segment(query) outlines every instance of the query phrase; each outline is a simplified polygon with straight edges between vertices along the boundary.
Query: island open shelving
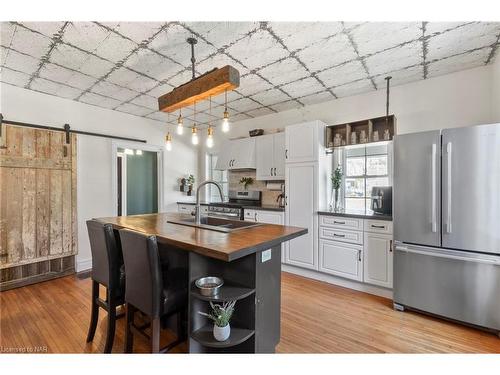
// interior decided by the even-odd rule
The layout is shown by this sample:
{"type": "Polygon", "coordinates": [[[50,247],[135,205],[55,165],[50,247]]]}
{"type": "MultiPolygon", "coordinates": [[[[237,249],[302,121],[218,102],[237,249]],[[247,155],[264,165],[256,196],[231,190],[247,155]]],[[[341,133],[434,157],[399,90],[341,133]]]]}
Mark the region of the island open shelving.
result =
{"type": "Polygon", "coordinates": [[[224,302],[234,300],[239,300],[247,297],[255,293],[255,288],[249,288],[232,285],[223,285],[220,289],[218,295],[214,296],[206,296],[201,294],[199,290],[196,286],[192,286],[191,291],[191,295],[194,297],[204,301],[220,302],[224,302]]]}

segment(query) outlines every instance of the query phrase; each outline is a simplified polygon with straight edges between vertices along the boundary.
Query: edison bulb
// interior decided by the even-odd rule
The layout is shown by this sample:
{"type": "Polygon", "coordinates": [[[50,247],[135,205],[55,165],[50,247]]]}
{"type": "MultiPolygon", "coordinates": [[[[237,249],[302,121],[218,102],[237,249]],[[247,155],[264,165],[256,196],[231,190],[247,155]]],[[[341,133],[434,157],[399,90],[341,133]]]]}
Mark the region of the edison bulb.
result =
{"type": "Polygon", "coordinates": [[[192,138],[191,140],[193,145],[198,145],[199,141],[197,133],[197,129],[198,128],[194,127],[192,129],[192,138]]]}
{"type": "Polygon", "coordinates": [[[222,131],[224,132],[228,132],[230,129],[230,125],[229,120],[228,118],[224,118],[222,121],[222,131]]]}
{"type": "Polygon", "coordinates": [[[206,144],[208,148],[212,148],[214,144],[213,136],[212,135],[208,135],[207,139],[206,140],[206,144]]]}
{"type": "Polygon", "coordinates": [[[182,123],[179,123],[177,127],[177,133],[178,135],[182,135],[183,133],[184,128],[182,123]]]}

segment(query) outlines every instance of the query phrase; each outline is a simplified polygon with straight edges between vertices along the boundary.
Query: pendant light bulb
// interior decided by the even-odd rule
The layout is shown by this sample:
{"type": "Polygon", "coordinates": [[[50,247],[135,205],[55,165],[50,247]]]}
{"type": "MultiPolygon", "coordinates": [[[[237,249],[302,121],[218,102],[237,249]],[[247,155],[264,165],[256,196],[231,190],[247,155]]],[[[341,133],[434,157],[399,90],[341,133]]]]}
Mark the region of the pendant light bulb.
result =
{"type": "Polygon", "coordinates": [[[199,141],[197,133],[197,130],[196,125],[193,125],[192,132],[192,138],[191,140],[193,145],[198,145],[199,141]]]}
{"type": "Polygon", "coordinates": [[[214,144],[213,135],[213,129],[210,125],[207,132],[209,132],[208,133],[206,141],[206,145],[208,148],[212,148],[214,144]]]}
{"type": "Polygon", "coordinates": [[[172,137],[169,131],[166,136],[166,147],[167,151],[171,151],[172,149],[172,137]]]}
{"type": "Polygon", "coordinates": [[[182,135],[183,133],[183,118],[181,114],[179,114],[179,116],[177,120],[177,133],[178,135],[182,135]]]}
{"type": "Polygon", "coordinates": [[[230,129],[229,114],[226,109],[225,113],[224,111],[224,116],[222,122],[222,131],[224,132],[228,132],[230,129]]]}

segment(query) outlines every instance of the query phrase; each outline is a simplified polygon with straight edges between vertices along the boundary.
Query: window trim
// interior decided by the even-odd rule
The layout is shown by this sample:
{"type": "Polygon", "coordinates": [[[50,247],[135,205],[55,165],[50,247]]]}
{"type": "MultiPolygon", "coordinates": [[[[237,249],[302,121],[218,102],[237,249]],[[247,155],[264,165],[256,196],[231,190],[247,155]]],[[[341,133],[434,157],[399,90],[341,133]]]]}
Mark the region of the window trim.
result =
{"type": "Polygon", "coordinates": [[[357,199],[365,201],[364,208],[366,212],[366,200],[370,199],[372,195],[367,195],[367,179],[374,178],[388,178],[388,185],[392,186],[393,181],[392,172],[393,168],[392,147],[392,142],[387,144],[387,152],[383,153],[379,153],[367,154],[366,149],[369,145],[365,145],[365,150],[364,155],[359,155],[348,157],[347,154],[348,147],[344,147],[341,153],[341,162],[342,170],[345,172],[342,178],[342,191],[343,189],[342,199],[345,209],[347,199],[357,199]],[[367,167],[367,158],[373,156],[387,156],[387,174],[381,175],[366,175],[367,167]],[[363,179],[364,183],[364,197],[355,197],[347,196],[347,192],[346,179],[363,179]],[[363,157],[365,161],[364,168],[364,174],[356,176],[347,175],[347,158],[359,158],[363,157]]]}
{"type": "MultiPolygon", "coordinates": [[[[211,167],[216,165],[213,162],[213,157],[218,157],[218,154],[214,152],[215,153],[207,153],[206,156],[206,174],[209,180],[214,180],[213,174],[214,168],[211,167]]],[[[208,184],[210,185],[207,185],[206,193],[205,197],[207,201],[211,201],[212,193],[215,188],[212,184],[208,184]]],[[[223,187],[227,184],[228,191],[229,189],[229,177],[227,173],[226,176],[226,180],[218,181],[223,187]]],[[[228,200],[228,196],[224,195],[224,200],[228,200]]],[[[224,194],[224,190],[223,188],[223,192],[224,194]]]]}

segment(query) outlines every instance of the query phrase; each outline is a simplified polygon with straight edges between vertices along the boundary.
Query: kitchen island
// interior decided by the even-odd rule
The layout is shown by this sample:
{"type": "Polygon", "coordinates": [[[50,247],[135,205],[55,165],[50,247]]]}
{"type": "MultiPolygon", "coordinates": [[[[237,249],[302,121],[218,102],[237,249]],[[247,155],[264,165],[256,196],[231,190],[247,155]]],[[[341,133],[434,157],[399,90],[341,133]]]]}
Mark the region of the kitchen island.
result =
{"type": "Polygon", "coordinates": [[[189,287],[188,333],[190,353],[273,353],[280,339],[281,252],[281,243],[308,233],[308,229],[267,224],[259,224],[227,232],[173,223],[189,219],[189,215],[174,213],[100,218],[99,221],[112,224],[115,230],[125,228],[157,237],[161,258],[170,264],[187,268],[189,277],[186,281],[189,287]],[[231,337],[223,342],[216,341],[212,335],[212,324],[197,312],[209,310],[209,301],[220,302],[237,299],[235,311],[231,323],[231,337]],[[194,284],[197,279],[206,276],[217,276],[225,280],[218,297],[207,297],[200,294],[194,284]]]}

